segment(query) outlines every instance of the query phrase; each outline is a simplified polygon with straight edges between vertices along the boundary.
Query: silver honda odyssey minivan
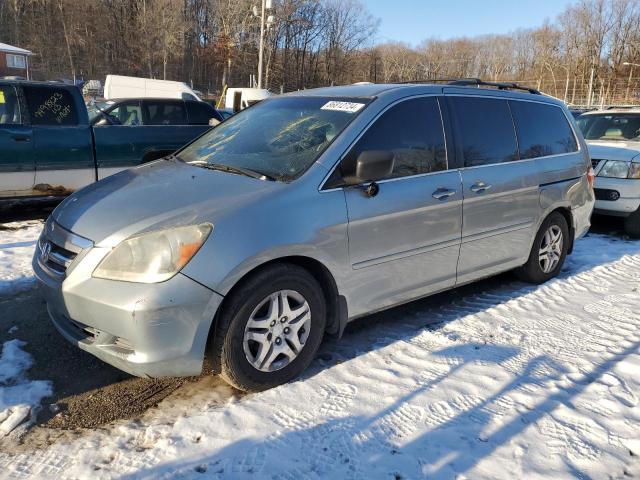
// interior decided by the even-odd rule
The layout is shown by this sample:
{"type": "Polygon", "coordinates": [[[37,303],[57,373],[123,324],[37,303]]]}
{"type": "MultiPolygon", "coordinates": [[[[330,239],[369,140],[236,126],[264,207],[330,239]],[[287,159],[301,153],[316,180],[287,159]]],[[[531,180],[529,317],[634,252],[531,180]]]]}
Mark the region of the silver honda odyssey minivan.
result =
{"type": "Polygon", "coordinates": [[[451,84],[369,84],[308,90],[266,99],[215,127],[170,157],[119,173],[74,193],[60,204],[47,221],[32,262],[54,324],[61,334],[80,348],[131,374],[148,377],[197,375],[202,372],[205,355],[226,381],[244,391],[258,391],[289,381],[308,367],[326,334],[340,336],[349,320],[512,269],[525,281],[541,283],[557,275],[576,240],[588,231],[594,201],[592,167],[584,140],[562,102],[516,85],[462,81],[451,84]]]}

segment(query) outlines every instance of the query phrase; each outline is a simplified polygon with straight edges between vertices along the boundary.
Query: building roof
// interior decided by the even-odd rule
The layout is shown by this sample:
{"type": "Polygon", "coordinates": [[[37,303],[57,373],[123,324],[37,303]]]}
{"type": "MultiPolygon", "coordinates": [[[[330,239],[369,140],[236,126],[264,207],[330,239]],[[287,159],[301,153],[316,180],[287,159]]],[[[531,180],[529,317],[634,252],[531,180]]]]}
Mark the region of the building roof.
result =
{"type": "Polygon", "coordinates": [[[27,55],[27,56],[33,54],[31,51],[17,47],[9,45],[4,43],[0,43],[0,52],[5,52],[9,53],[27,55]]]}

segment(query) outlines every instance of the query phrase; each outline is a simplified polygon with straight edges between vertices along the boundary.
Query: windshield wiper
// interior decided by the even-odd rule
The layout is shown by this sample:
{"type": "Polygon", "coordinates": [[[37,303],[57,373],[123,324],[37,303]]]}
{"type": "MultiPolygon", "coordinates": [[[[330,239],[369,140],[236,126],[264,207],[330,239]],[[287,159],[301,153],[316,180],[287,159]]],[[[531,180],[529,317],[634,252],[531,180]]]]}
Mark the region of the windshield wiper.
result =
{"type": "Polygon", "coordinates": [[[275,177],[268,175],[264,173],[241,167],[231,166],[223,164],[209,163],[205,161],[195,161],[193,162],[189,162],[189,164],[203,168],[212,170],[216,170],[242,175],[257,179],[275,181],[275,177]]]}

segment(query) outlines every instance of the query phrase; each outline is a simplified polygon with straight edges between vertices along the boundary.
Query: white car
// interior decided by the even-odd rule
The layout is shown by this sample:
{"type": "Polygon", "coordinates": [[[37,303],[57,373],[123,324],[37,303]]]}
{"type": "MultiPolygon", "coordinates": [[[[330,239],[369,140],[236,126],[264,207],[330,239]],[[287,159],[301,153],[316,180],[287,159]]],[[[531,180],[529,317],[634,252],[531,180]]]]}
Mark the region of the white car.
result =
{"type": "Polygon", "coordinates": [[[606,215],[625,217],[625,232],[634,238],[640,238],[640,106],[630,108],[620,108],[587,112],[578,117],[577,122],[587,142],[596,176],[595,185],[596,202],[594,212],[606,215]]]}

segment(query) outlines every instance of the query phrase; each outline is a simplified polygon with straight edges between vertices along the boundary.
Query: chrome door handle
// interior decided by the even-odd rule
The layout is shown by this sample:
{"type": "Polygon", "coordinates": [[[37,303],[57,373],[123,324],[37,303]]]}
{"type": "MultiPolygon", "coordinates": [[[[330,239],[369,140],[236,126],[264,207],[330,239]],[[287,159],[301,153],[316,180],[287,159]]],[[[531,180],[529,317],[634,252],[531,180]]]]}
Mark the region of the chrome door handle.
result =
{"type": "Polygon", "coordinates": [[[488,184],[486,184],[481,181],[477,181],[479,182],[474,183],[470,188],[471,191],[475,193],[481,193],[486,191],[492,188],[492,185],[488,184]]]}
{"type": "Polygon", "coordinates": [[[439,200],[443,200],[454,195],[457,191],[444,188],[438,188],[432,195],[433,198],[439,200]]]}

